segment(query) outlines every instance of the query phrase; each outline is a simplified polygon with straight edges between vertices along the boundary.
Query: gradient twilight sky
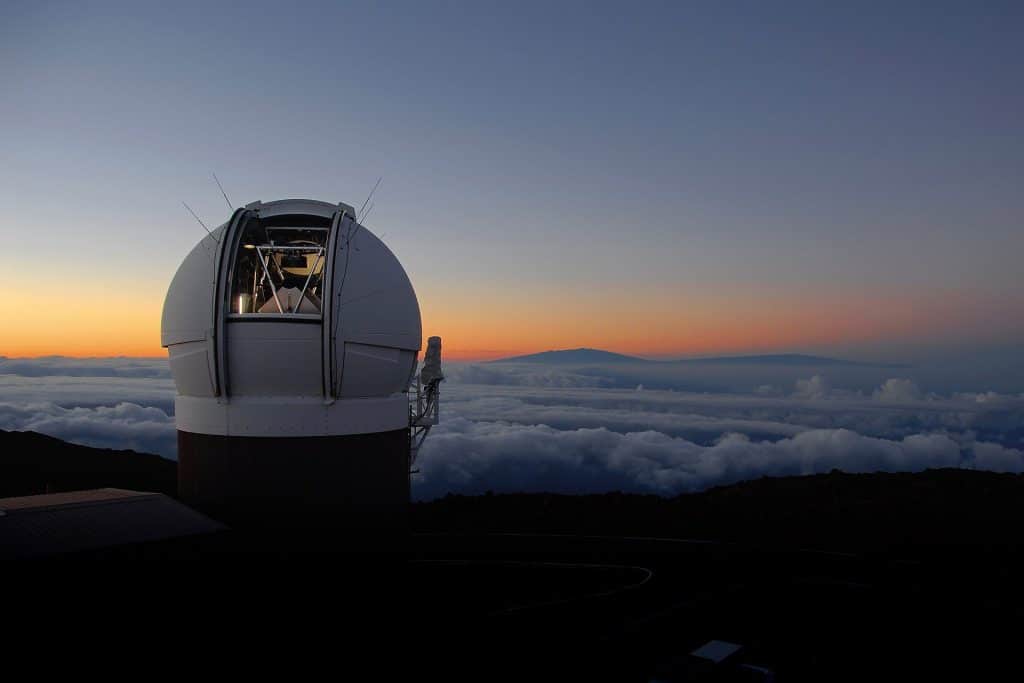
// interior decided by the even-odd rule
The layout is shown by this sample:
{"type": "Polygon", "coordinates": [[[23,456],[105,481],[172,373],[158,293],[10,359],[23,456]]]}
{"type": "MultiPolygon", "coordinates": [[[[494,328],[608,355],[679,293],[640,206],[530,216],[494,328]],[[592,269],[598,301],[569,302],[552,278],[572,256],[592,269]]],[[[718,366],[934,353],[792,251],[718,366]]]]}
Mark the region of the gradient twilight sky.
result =
{"type": "Polygon", "coordinates": [[[166,287],[185,253],[205,234],[180,205],[185,199],[212,228],[229,214],[209,174],[216,171],[234,203],[306,196],[360,205],[378,176],[384,177],[368,225],[396,251],[418,291],[426,334],[442,334],[449,357],[483,358],[563,347],[590,346],[654,357],[793,350],[896,359],[938,348],[977,351],[1024,346],[1024,39],[1024,6],[1019,3],[797,3],[287,3],[214,8],[212,3],[7,2],[0,7],[0,287],[0,355],[159,355],[159,316],[166,287]]]}

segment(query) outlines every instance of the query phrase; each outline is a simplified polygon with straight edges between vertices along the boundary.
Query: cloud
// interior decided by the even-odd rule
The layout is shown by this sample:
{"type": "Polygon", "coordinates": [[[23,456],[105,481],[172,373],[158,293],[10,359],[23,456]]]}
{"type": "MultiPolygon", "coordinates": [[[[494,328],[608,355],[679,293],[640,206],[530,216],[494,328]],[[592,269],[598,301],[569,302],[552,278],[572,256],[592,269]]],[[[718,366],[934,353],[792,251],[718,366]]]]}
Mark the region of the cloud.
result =
{"type": "Polygon", "coordinates": [[[917,433],[949,433],[976,432],[979,440],[992,441],[1013,447],[1024,445],[1024,399],[1007,396],[999,400],[978,401],[974,395],[943,398],[934,396],[906,402],[885,401],[854,392],[831,389],[826,400],[807,397],[824,395],[818,382],[816,390],[797,396],[762,394],[715,394],[651,390],[639,391],[616,389],[548,389],[507,386],[444,386],[442,390],[442,419],[452,416],[527,424],[545,424],[562,429],[603,426],[616,432],[655,430],[706,444],[726,432],[746,433],[753,438],[770,440],[812,429],[847,429],[878,438],[899,439],[917,433]]]}
{"type": "Polygon", "coordinates": [[[525,386],[540,387],[586,387],[593,388],[614,386],[614,381],[605,377],[536,366],[520,366],[514,365],[501,367],[472,364],[451,364],[445,367],[445,376],[448,381],[461,384],[525,386]]]}
{"type": "Polygon", "coordinates": [[[174,414],[174,386],[170,379],[110,377],[106,376],[34,376],[0,375],[0,401],[19,404],[38,403],[52,403],[65,407],[92,407],[122,403],[133,403],[144,406],[155,406],[169,414],[174,414]]]}
{"type": "Polygon", "coordinates": [[[874,392],[873,396],[875,400],[890,402],[907,402],[920,400],[922,397],[922,393],[914,381],[907,379],[890,378],[879,389],[874,392]]]}
{"type": "Polygon", "coordinates": [[[795,390],[793,395],[798,398],[815,399],[827,398],[831,392],[831,388],[827,379],[820,375],[815,375],[808,379],[798,379],[795,383],[795,390]]]}
{"type": "Polygon", "coordinates": [[[493,390],[476,394],[463,390],[443,403],[446,415],[478,421],[499,421],[524,424],[543,424],[557,429],[594,428],[603,427],[615,432],[657,431],[673,436],[681,436],[700,442],[711,442],[727,432],[740,432],[769,439],[795,435],[806,428],[784,422],[747,416],[716,415],[711,411],[694,411],[687,401],[688,395],[679,395],[680,403],[673,402],[675,395],[645,401],[646,396],[656,392],[639,392],[628,390],[605,391],[600,394],[608,400],[591,406],[573,398],[580,393],[523,391],[497,396],[493,390]]]}
{"type": "Polygon", "coordinates": [[[978,393],[954,393],[953,398],[961,400],[971,401],[976,403],[995,404],[1009,404],[1019,402],[1024,398],[1024,394],[1017,396],[997,393],[992,391],[978,393]]]}
{"type": "Polygon", "coordinates": [[[106,358],[72,358],[60,356],[54,356],[26,359],[0,357],[0,375],[16,375],[26,377],[48,377],[52,376],[75,377],[160,378],[170,378],[169,364],[165,358],[128,358],[124,357],[106,358]]]}
{"type": "Polygon", "coordinates": [[[427,440],[418,463],[422,473],[414,482],[415,496],[425,500],[451,491],[477,493],[488,490],[576,492],[618,490],[673,494],[760,476],[826,472],[834,468],[850,471],[916,471],[932,467],[964,467],[1020,472],[1024,461],[1024,400],[1009,395],[996,400],[988,395],[924,396],[912,380],[886,380],[871,394],[834,388],[820,375],[798,384],[796,393],[786,396],[767,390],[744,395],[620,389],[542,388],[519,386],[448,386],[442,400],[442,422],[427,440]]]}
{"type": "Polygon", "coordinates": [[[1017,473],[1024,472],[1024,451],[1017,449],[1007,448],[999,444],[981,442],[973,444],[971,449],[973,456],[973,464],[976,469],[988,470],[992,471],[1017,473]]]}
{"type": "Polygon", "coordinates": [[[670,495],[765,475],[778,476],[827,472],[836,467],[851,472],[890,471],[918,471],[932,467],[969,467],[992,463],[1011,471],[1024,463],[1024,453],[979,443],[964,449],[953,439],[943,434],[915,434],[896,441],[869,437],[844,429],[811,430],[775,442],[755,441],[742,434],[725,434],[714,445],[704,446],[654,431],[620,434],[603,428],[560,430],[544,425],[520,425],[498,422],[482,423],[458,417],[439,426],[430,436],[418,462],[422,472],[413,480],[416,498],[431,499],[451,491],[474,494],[490,490],[500,491],[597,492],[615,490],[670,495]]]}

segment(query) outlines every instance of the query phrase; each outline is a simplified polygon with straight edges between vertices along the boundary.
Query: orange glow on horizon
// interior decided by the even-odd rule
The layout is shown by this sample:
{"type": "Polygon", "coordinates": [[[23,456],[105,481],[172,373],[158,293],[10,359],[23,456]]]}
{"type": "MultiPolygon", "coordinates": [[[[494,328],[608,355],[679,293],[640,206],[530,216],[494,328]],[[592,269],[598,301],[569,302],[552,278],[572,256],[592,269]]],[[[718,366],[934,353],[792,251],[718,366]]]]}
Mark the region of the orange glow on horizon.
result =
{"type": "Polygon", "coordinates": [[[686,297],[671,292],[655,291],[583,296],[571,292],[552,297],[538,291],[514,300],[497,292],[447,292],[431,301],[446,301],[449,305],[424,307],[424,335],[439,333],[444,340],[444,356],[453,360],[485,360],[557,349],[588,347],[644,357],[678,357],[780,352],[863,343],[923,338],[950,327],[952,319],[970,319],[972,308],[964,297],[872,292],[828,291],[821,289],[802,292],[723,292],[686,297]]]}
{"type": "Polygon", "coordinates": [[[56,279],[40,282],[33,290],[31,297],[8,297],[0,303],[0,320],[4,321],[0,336],[0,355],[11,357],[36,357],[50,355],[85,357],[139,356],[146,357],[163,356],[167,354],[160,346],[160,319],[166,287],[148,283],[125,287],[124,282],[102,279],[85,280],[86,274],[69,273],[66,280],[56,279]]]}
{"type": "MultiPolygon", "coordinates": [[[[831,291],[820,288],[797,291],[758,292],[717,290],[687,296],[665,288],[601,291],[563,289],[553,292],[526,285],[515,291],[487,285],[474,288],[433,283],[434,287],[420,289],[424,338],[434,334],[442,335],[445,357],[453,361],[479,361],[556,349],[591,347],[637,356],[660,357],[786,352],[802,349],[919,338],[971,322],[978,305],[968,297],[831,291]]],[[[59,282],[43,287],[30,298],[9,298],[0,303],[0,319],[5,321],[0,337],[0,355],[11,357],[67,356],[80,357],[165,357],[159,342],[160,315],[165,289],[159,285],[128,291],[114,283],[93,282],[78,300],[88,304],[63,306],[68,289],[59,282]]]]}

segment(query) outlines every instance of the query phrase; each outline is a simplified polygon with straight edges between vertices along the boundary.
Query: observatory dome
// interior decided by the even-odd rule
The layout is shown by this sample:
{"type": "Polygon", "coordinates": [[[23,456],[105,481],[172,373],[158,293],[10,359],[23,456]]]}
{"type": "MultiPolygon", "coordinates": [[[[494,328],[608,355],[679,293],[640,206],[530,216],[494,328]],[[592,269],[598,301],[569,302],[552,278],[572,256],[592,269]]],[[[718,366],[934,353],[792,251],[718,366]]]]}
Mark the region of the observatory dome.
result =
{"type": "Polygon", "coordinates": [[[408,388],[416,367],[422,338],[420,313],[415,292],[399,261],[377,236],[356,221],[352,206],[304,199],[288,199],[264,203],[256,202],[236,210],[228,221],[214,230],[189,253],[172,280],[163,309],[161,343],[168,349],[171,372],[177,389],[175,408],[179,431],[207,435],[262,437],[367,434],[409,427],[408,388]]]}

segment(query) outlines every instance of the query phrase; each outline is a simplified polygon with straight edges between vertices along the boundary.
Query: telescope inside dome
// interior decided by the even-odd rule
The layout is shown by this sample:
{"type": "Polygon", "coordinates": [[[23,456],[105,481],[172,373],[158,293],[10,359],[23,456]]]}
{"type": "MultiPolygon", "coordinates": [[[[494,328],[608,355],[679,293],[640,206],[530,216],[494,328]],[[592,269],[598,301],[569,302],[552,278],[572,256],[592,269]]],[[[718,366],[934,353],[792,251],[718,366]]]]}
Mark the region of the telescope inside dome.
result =
{"type": "Polygon", "coordinates": [[[251,221],[241,235],[232,265],[231,315],[236,316],[262,315],[319,316],[322,310],[323,277],[327,258],[326,248],[330,225],[314,216],[282,216],[272,219],[251,221]]]}

